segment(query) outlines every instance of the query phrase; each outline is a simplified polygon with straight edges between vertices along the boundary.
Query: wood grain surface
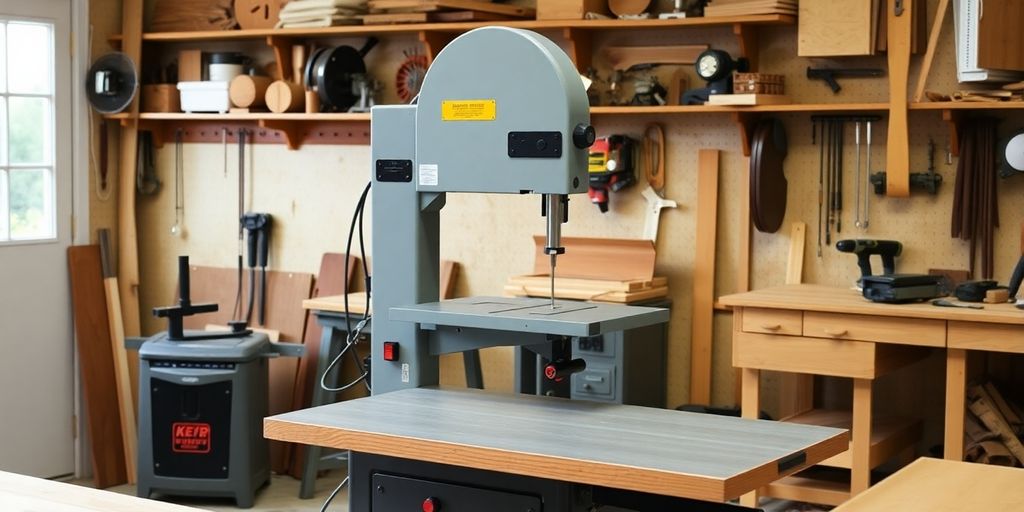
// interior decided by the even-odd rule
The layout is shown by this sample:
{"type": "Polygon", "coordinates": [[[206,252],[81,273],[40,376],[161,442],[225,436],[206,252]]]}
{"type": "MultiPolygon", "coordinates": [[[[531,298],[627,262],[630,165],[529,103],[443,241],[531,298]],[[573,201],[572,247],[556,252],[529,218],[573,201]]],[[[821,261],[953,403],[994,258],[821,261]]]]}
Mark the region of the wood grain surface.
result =
{"type": "Polygon", "coordinates": [[[76,341],[87,415],[93,473],[97,488],[105,488],[127,482],[122,433],[118,410],[117,390],[103,278],[101,272],[100,248],[96,245],[68,247],[68,257],[76,341]]]}
{"type": "Polygon", "coordinates": [[[203,512],[202,509],[193,508],[106,491],[6,472],[0,472],[0,502],[4,512],[203,512]]]}
{"type": "Polygon", "coordinates": [[[909,304],[893,304],[875,303],[863,298],[860,292],[852,289],[818,285],[802,284],[769,288],[721,297],[720,302],[725,305],[736,307],[754,307],[874,315],[878,316],[932,319],[973,322],[1024,325],[1024,314],[1010,304],[986,304],[983,310],[958,308],[936,307],[927,303],[909,304]]]}
{"type": "Polygon", "coordinates": [[[933,512],[959,512],[969,510],[1017,510],[1024,501],[1024,469],[1011,468],[929,458],[921,458],[837,508],[833,512],[861,512],[891,510],[917,510],[933,512]]]}
{"type": "Polygon", "coordinates": [[[845,431],[822,427],[751,420],[640,407],[522,395],[510,395],[468,390],[416,388],[269,417],[263,424],[267,438],[510,473],[711,501],[725,501],[846,450],[848,439],[845,431]],[[779,462],[803,451],[806,461],[780,473],[779,462]]]}

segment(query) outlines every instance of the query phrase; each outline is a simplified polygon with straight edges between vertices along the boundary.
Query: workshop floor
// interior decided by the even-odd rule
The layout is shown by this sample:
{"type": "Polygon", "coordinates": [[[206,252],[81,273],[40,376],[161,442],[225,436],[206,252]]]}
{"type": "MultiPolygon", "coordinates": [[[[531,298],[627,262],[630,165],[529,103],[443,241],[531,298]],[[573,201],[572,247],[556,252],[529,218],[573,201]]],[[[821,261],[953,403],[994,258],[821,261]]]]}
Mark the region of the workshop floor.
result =
{"type": "MultiPolygon", "coordinates": [[[[270,484],[257,493],[255,506],[248,510],[252,512],[318,512],[327,497],[344,477],[344,471],[331,471],[317,480],[315,498],[304,500],[298,498],[300,481],[289,476],[273,476],[270,484]]],[[[238,511],[232,500],[209,498],[160,497],[162,500],[197,508],[217,512],[238,511]]],[[[347,512],[347,490],[342,490],[332,502],[329,511],[334,512],[347,512]]],[[[132,485],[121,485],[107,490],[124,494],[135,495],[136,488],[132,485]]],[[[88,480],[72,482],[81,485],[90,486],[92,482],[88,480]]]]}

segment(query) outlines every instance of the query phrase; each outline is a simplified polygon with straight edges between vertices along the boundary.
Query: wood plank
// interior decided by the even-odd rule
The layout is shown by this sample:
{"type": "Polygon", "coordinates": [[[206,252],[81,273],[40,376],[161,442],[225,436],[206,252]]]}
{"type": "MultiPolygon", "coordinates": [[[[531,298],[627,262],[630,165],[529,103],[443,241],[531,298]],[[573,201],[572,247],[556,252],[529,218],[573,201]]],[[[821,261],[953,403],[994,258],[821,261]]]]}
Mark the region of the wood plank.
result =
{"type": "MultiPolygon", "coordinates": [[[[341,313],[345,312],[343,295],[334,295],[332,296],[311,298],[303,301],[302,306],[306,310],[317,310],[341,313]]],[[[367,305],[365,292],[353,292],[348,295],[349,314],[362,314],[366,311],[367,305]]]]}
{"type": "Polygon", "coordinates": [[[799,221],[792,223],[789,252],[787,263],[786,280],[786,284],[801,284],[803,272],[806,231],[807,227],[805,223],[799,221]]]}
{"type": "Polygon", "coordinates": [[[889,304],[875,303],[864,299],[858,291],[847,288],[807,284],[774,287],[720,297],[720,303],[732,307],[755,307],[856,314],[883,317],[910,318],[918,318],[993,324],[1024,325],[1024,315],[1011,304],[986,304],[983,310],[935,307],[927,303],[903,304],[889,304]]]}
{"type": "Polygon", "coordinates": [[[106,307],[115,380],[118,411],[121,428],[127,480],[128,484],[135,484],[137,479],[137,421],[133,404],[132,389],[138,383],[132,380],[125,343],[124,328],[121,313],[118,280],[114,271],[111,250],[109,246],[109,231],[103,228],[99,234],[102,263],[101,262],[106,302],[106,307]]]}
{"type": "Polygon", "coordinates": [[[846,433],[834,429],[698,414],[650,408],[468,390],[415,388],[281,415],[264,420],[266,437],[329,447],[579,483],[715,501],[727,500],[780,478],[778,461],[803,451],[807,460],[791,470],[799,470],[845,449],[846,433]],[[567,416],[577,421],[573,429],[563,428],[567,416]],[[545,432],[545,436],[524,436],[522,432],[545,432]]]}
{"type": "Polygon", "coordinates": [[[639,64],[693,64],[701,53],[707,49],[709,45],[663,45],[659,46],[609,46],[604,48],[604,53],[609,63],[613,69],[627,69],[639,64]]]}
{"type": "MultiPolygon", "coordinates": [[[[588,289],[565,288],[557,289],[555,294],[556,298],[627,304],[651,300],[668,296],[668,287],[656,287],[634,292],[618,292],[612,291],[598,292],[588,289]]],[[[550,284],[544,285],[537,285],[523,284],[521,285],[505,285],[504,292],[508,295],[514,297],[550,297],[550,284]]]]}
{"type": "Polygon", "coordinates": [[[696,218],[697,231],[696,238],[696,254],[693,271],[693,309],[691,339],[691,363],[690,402],[698,404],[710,404],[711,396],[711,376],[712,360],[714,287],[715,273],[719,171],[719,151],[702,149],[698,155],[697,195],[698,199],[696,218]]]}
{"type": "MultiPolygon", "coordinates": [[[[785,373],[779,376],[779,394],[780,398],[779,411],[780,416],[788,416],[806,411],[814,407],[814,375],[785,373]]],[[[798,284],[802,283],[805,241],[806,237],[806,224],[802,222],[793,222],[791,230],[789,256],[787,262],[786,284],[798,284]]],[[[798,319],[800,334],[803,334],[802,311],[798,319]]],[[[778,310],[774,310],[776,315],[786,313],[778,310]]],[[[777,334],[786,334],[785,331],[777,334]]]]}
{"type": "MultiPolygon", "coordinates": [[[[559,277],[556,272],[555,282],[556,294],[559,288],[568,288],[592,290],[602,292],[614,291],[619,292],[629,292],[640,291],[656,287],[662,287],[667,286],[667,277],[655,277],[649,280],[611,281],[612,280],[580,279],[559,277]]],[[[550,275],[545,273],[540,275],[533,275],[515,276],[508,278],[507,284],[529,286],[550,285],[550,275]]]]}
{"type": "Polygon", "coordinates": [[[885,510],[926,510],[930,512],[959,512],[969,510],[1012,510],[1024,502],[1024,473],[1021,469],[928,458],[920,458],[863,493],[836,508],[833,512],[871,512],[885,510]]]}
{"type": "MultiPolygon", "coordinates": [[[[262,327],[280,332],[280,341],[296,343],[303,339],[306,317],[306,312],[301,306],[303,300],[308,298],[312,290],[313,274],[278,271],[267,271],[267,287],[266,322],[262,327]]],[[[231,320],[237,281],[237,269],[197,266],[191,266],[191,292],[193,303],[212,302],[219,304],[221,308],[217,312],[186,317],[183,322],[186,329],[203,330],[207,324],[227,324],[231,320]]],[[[269,413],[274,414],[291,410],[292,399],[296,376],[297,358],[281,357],[269,361],[269,413]]],[[[271,443],[271,467],[273,471],[281,473],[287,471],[286,448],[280,443],[271,443]]],[[[248,272],[244,272],[242,304],[244,308],[248,297],[248,272]]]]}
{"type": "Polygon", "coordinates": [[[534,17],[535,9],[516,5],[498,4],[476,0],[373,0],[367,4],[372,9],[388,10],[397,9],[413,9],[436,10],[441,9],[470,10],[519,17],[534,17]]]}
{"type": "Polygon", "coordinates": [[[408,23],[426,23],[428,19],[427,13],[423,12],[410,12],[406,13],[394,13],[366,14],[362,16],[363,25],[393,24],[408,23]]]}
{"type": "MultiPolygon", "coordinates": [[[[913,100],[916,103],[922,101],[928,78],[938,43],[938,39],[942,29],[946,14],[949,7],[949,0],[940,0],[937,9],[928,38],[927,48],[920,67],[913,100]]],[[[922,16],[926,16],[926,9],[922,9],[922,16]]]]}
{"type": "Polygon", "coordinates": [[[99,245],[73,246],[68,248],[68,260],[76,342],[87,417],[92,461],[93,476],[97,487],[104,488],[127,482],[122,433],[116,401],[117,388],[115,379],[103,279],[101,273],[101,262],[99,245]]]}
{"type": "MultiPolygon", "coordinates": [[[[869,466],[874,468],[888,461],[909,447],[912,448],[922,434],[922,424],[920,420],[902,418],[890,416],[882,416],[873,419],[871,426],[869,466]]],[[[789,418],[783,418],[788,422],[816,425],[849,430],[853,428],[852,412],[846,410],[813,409],[789,418]]],[[[819,465],[850,469],[852,464],[852,453],[848,450],[823,462],[819,465]]]]}
{"type": "Polygon", "coordinates": [[[740,332],[734,335],[733,363],[735,367],[866,379],[876,378],[925,357],[928,353],[927,348],[899,345],[854,341],[848,341],[740,332]]]}
{"type": "Polygon", "coordinates": [[[982,3],[977,33],[978,39],[978,67],[985,69],[992,69],[1024,71],[1024,37],[1019,28],[1021,20],[1024,20],[1024,2],[1016,1],[990,1],[982,3]]]}
{"type": "Polygon", "coordinates": [[[946,375],[944,433],[944,458],[949,460],[962,461],[964,454],[964,434],[966,398],[967,366],[967,350],[950,347],[947,351],[946,364],[946,375]]]}
{"type": "Polygon", "coordinates": [[[890,197],[909,197],[909,140],[908,117],[908,80],[911,39],[911,28],[914,9],[916,8],[914,0],[901,0],[905,9],[901,16],[896,16],[892,5],[895,0],[889,0],[886,9],[888,20],[887,28],[888,34],[887,51],[890,100],[890,107],[887,131],[886,160],[887,185],[886,194],[890,197]]]}
{"type": "MultiPolygon", "coordinates": [[[[1024,333],[1020,327],[1012,325],[984,324],[970,322],[950,321],[948,325],[948,347],[953,348],[1012,353],[1024,353],[1024,333]]],[[[1003,305],[991,305],[985,304],[986,309],[1003,305]]]]}
{"type": "Polygon", "coordinates": [[[205,512],[200,509],[152,500],[144,499],[129,495],[95,489],[88,487],[0,471],[0,500],[6,512],[205,512]]]}
{"type": "Polygon", "coordinates": [[[834,506],[838,505],[848,500],[850,496],[848,484],[810,478],[802,476],[789,476],[767,486],[766,494],[774,498],[834,506]]]}
{"type": "MultiPolygon", "coordinates": [[[[625,281],[634,280],[653,280],[656,254],[653,241],[649,240],[580,237],[563,237],[562,242],[566,252],[558,257],[557,262],[556,277],[625,281]]],[[[549,258],[544,252],[545,236],[534,236],[535,253],[533,274],[546,275],[550,273],[549,258]]]]}

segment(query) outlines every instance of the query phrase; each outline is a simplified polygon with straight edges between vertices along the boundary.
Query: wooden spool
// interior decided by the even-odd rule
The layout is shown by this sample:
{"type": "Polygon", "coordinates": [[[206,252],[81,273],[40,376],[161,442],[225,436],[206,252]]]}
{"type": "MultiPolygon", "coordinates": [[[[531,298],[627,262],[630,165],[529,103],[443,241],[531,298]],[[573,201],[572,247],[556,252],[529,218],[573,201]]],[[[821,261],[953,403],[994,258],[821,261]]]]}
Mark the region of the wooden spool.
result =
{"type": "Polygon", "coordinates": [[[302,87],[294,83],[282,80],[274,81],[266,90],[265,97],[266,105],[271,112],[278,113],[300,111],[303,109],[304,99],[304,92],[302,87]]]}
{"type": "Polygon", "coordinates": [[[234,0],[234,9],[235,17],[241,29],[269,29],[274,28],[279,19],[279,13],[288,0],[234,0]]]}
{"type": "Polygon", "coordinates": [[[633,16],[641,14],[646,11],[650,3],[650,0],[609,0],[609,8],[613,14],[620,17],[625,16],[633,16]]]}
{"type": "Polygon", "coordinates": [[[272,78],[261,76],[241,75],[234,78],[231,82],[229,88],[229,95],[232,105],[243,108],[258,107],[266,106],[266,93],[268,88],[273,82],[272,78]]]}

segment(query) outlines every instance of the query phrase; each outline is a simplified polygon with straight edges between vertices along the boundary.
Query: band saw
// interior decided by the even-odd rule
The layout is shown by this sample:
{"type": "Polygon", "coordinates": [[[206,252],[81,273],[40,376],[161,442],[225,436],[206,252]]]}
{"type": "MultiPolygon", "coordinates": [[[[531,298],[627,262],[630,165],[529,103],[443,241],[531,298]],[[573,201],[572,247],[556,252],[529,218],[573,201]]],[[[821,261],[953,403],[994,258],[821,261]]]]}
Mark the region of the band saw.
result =
{"type": "Polygon", "coordinates": [[[412,105],[375,106],[371,113],[373,308],[370,397],[267,418],[264,432],[268,438],[349,449],[349,510],[383,512],[406,510],[577,512],[614,504],[635,510],[666,510],[686,506],[698,511],[733,507],[722,503],[848,449],[845,431],[830,428],[727,418],[631,406],[570,401],[554,398],[439,389],[439,355],[496,346],[526,346],[556,362],[544,371],[552,379],[582,370],[580,362],[567,359],[572,339],[668,322],[667,309],[529,298],[475,297],[438,301],[441,223],[439,214],[449,193],[532,194],[539,197],[538,212],[545,217],[546,247],[554,277],[569,197],[587,192],[587,150],[594,140],[586,92],[574,64],[556,44],[535,32],[505,27],[484,27],[457,37],[436,56],[412,105]],[[753,446],[753,437],[770,439],[767,446],[753,446]]]}

